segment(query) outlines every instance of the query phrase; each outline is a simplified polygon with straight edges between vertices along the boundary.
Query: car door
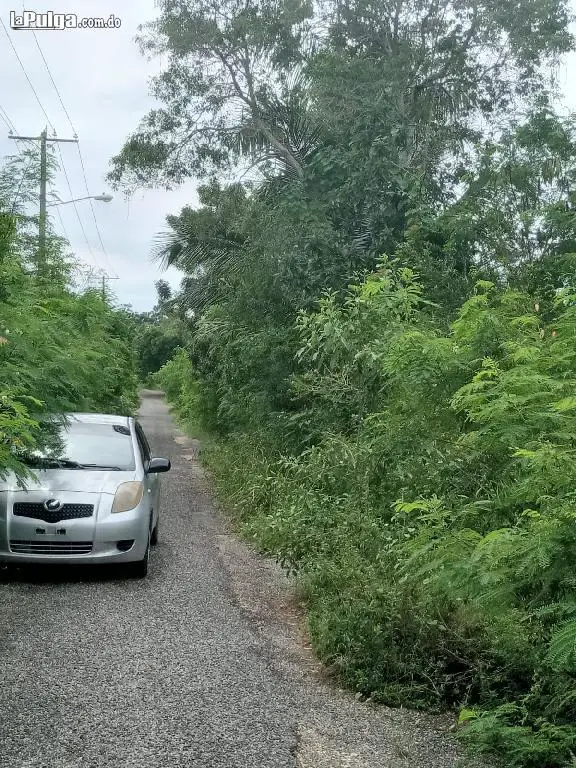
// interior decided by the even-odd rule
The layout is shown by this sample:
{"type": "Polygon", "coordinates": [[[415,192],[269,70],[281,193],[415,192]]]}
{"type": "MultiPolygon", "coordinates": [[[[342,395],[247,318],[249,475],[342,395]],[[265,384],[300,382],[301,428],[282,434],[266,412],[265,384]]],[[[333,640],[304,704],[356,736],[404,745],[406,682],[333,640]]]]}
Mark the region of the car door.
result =
{"type": "MultiPolygon", "coordinates": [[[[153,528],[157,520],[159,509],[159,495],[160,487],[158,474],[146,474],[144,480],[146,491],[149,495],[154,513],[153,528]]],[[[144,466],[146,466],[151,457],[151,453],[149,444],[140,423],[136,422],[135,427],[136,435],[144,466]]]]}

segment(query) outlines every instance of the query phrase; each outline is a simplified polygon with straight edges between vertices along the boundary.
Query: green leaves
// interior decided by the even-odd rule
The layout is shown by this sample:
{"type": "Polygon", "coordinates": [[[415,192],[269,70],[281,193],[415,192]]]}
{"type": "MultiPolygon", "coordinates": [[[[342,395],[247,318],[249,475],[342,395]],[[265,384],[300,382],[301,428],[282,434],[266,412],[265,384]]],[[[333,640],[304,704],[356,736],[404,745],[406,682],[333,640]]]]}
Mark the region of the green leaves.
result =
{"type": "Polygon", "coordinates": [[[164,105],[149,113],[113,161],[109,179],[115,185],[162,184],[170,186],[192,176],[210,177],[214,171],[224,171],[245,158],[260,165],[264,171],[271,162],[301,178],[306,145],[313,139],[307,125],[305,100],[297,83],[290,82],[290,75],[302,61],[302,40],[309,28],[312,8],[308,1],[293,0],[272,4],[255,0],[240,5],[233,0],[225,0],[215,13],[212,4],[204,0],[161,0],[159,18],[143,26],[140,41],[142,50],[149,55],[167,55],[167,68],[152,81],[153,96],[164,105]]]}
{"type": "Polygon", "coordinates": [[[17,458],[22,452],[46,445],[52,434],[44,423],[46,416],[56,417],[64,411],[85,410],[130,413],[137,401],[135,366],[131,344],[131,328],[127,317],[104,304],[98,292],[75,293],[67,287],[64,277],[66,270],[58,244],[48,239],[52,254],[52,277],[40,279],[28,270],[16,227],[3,213],[0,217],[0,286],[0,418],[0,476],[13,471],[23,482],[29,473],[17,458]]]}
{"type": "Polygon", "coordinates": [[[563,671],[575,672],[576,668],[576,620],[566,622],[555,630],[550,640],[546,661],[552,668],[563,671]]]}
{"type": "Polygon", "coordinates": [[[144,38],[148,52],[168,54],[167,70],[154,84],[162,108],[150,114],[114,163],[114,181],[170,184],[191,176],[206,178],[239,168],[259,173],[249,185],[211,182],[199,189],[200,206],[168,219],[169,233],[159,241],[158,256],[188,272],[182,291],[165,305],[167,318],[140,335],[143,358],[164,360],[176,304],[194,311],[181,349],[156,376],[180,411],[221,435],[210,461],[220,491],[253,539],[298,576],[308,599],[312,637],[319,652],[351,686],[381,701],[427,708],[461,707],[460,730],[486,752],[502,754],[506,764],[532,768],[566,765],[576,720],[563,660],[572,640],[559,634],[549,661],[546,655],[576,587],[574,516],[576,464],[576,308],[574,278],[576,243],[576,137],[573,120],[556,117],[547,107],[546,65],[571,44],[563,0],[467,3],[353,1],[333,4],[312,45],[304,43],[312,8],[306,3],[226,3],[216,12],[201,0],[166,0],[144,38]],[[518,104],[525,118],[512,122],[518,104]]]}
{"type": "Polygon", "coordinates": [[[576,414],[574,410],[576,314],[571,300],[558,302],[550,323],[558,335],[541,338],[542,321],[532,296],[485,281],[462,307],[451,328],[437,328],[424,310],[418,281],[409,273],[387,264],[342,295],[328,290],[318,301],[316,309],[298,315],[297,374],[291,379],[294,398],[274,423],[262,397],[258,427],[229,405],[232,380],[244,399],[260,391],[238,373],[263,376],[264,367],[255,354],[262,336],[225,320],[224,309],[199,325],[216,377],[202,376],[218,388],[232,427],[241,425],[244,431],[216,447],[211,460],[221,494],[230,501],[247,534],[298,578],[306,593],[314,646],[349,685],[382,702],[432,708],[459,705],[462,739],[519,767],[564,766],[575,738],[573,680],[575,622],[573,618],[575,536],[576,414]],[[279,455],[287,443],[293,452],[279,455]],[[243,357],[231,355],[241,345],[243,357]]]}
{"type": "Polygon", "coordinates": [[[458,725],[465,725],[478,716],[474,710],[463,708],[460,712],[458,718],[458,725]]]}
{"type": "Polygon", "coordinates": [[[552,408],[557,411],[564,412],[571,411],[576,409],[576,397],[570,396],[571,397],[566,397],[552,404],[552,408]]]}

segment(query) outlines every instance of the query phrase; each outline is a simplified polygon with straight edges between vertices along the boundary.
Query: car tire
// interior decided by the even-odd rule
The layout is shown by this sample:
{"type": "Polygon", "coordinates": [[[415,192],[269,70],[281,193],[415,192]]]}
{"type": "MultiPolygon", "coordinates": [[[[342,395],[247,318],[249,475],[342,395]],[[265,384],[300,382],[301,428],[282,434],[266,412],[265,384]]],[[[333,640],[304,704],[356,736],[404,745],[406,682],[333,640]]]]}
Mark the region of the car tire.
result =
{"type": "Polygon", "coordinates": [[[127,568],[128,576],[132,578],[145,578],[148,573],[150,549],[150,536],[149,534],[145,555],[141,560],[133,562],[127,564],[127,568]]]}
{"type": "Polygon", "coordinates": [[[155,547],[158,543],[158,533],[159,519],[158,519],[154,528],[152,531],[150,539],[150,544],[155,547]]]}

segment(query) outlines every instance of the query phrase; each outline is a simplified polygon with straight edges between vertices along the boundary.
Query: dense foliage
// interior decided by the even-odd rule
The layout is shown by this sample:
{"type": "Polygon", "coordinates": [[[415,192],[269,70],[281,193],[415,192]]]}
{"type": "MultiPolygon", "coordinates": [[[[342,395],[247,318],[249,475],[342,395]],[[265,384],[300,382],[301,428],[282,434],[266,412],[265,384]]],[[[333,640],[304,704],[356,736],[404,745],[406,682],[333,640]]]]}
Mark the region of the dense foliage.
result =
{"type": "Polygon", "coordinates": [[[136,361],[130,343],[133,321],[127,312],[115,309],[102,299],[99,290],[73,290],[73,263],[66,255],[66,244],[49,231],[47,239],[46,259],[41,270],[36,258],[38,243],[38,219],[25,213],[28,202],[33,199],[38,173],[38,159],[32,153],[25,164],[20,156],[7,163],[0,180],[0,476],[11,470],[24,480],[28,471],[19,459],[28,452],[51,445],[50,421],[68,411],[97,411],[131,413],[137,405],[136,361]],[[36,174],[29,173],[34,165],[36,174]]]}
{"type": "Polygon", "coordinates": [[[153,87],[163,106],[148,115],[113,162],[111,177],[116,184],[161,183],[169,186],[189,176],[201,177],[200,206],[170,217],[156,255],[188,273],[156,331],[171,319],[186,326],[174,355],[155,377],[184,418],[210,431],[216,439],[207,456],[218,488],[248,534],[298,577],[306,596],[311,634],[318,654],[344,681],[373,700],[435,710],[459,708],[462,739],[511,766],[541,768],[572,765],[576,746],[576,582],[573,574],[576,380],[576,132],[573,120],[555,114],[549,64],[571,47],[566,5],[558,0],[438,3],[433,0],[307,3],[228,0],[216,8],[202,0],[161,0],[159,19],[144,30],[143,48],[169,62],[153,87]],[[242,181],[226,182],[230,169],[242,170],[242,181]]]}
{"type": "Polygon", "coordinates": [[[160,280],[156,282],[157,302],[152,311],[138,314],[133,314],[132,318],[135,326],[133,341],[138,362],[138,370],[141,381],[146,383],[150,376],[162,367],[186,341],[189,335],[186,324],[186,314],[180,308],[178,302],[172,295],[172,289],[166,281],[160,280]]]}

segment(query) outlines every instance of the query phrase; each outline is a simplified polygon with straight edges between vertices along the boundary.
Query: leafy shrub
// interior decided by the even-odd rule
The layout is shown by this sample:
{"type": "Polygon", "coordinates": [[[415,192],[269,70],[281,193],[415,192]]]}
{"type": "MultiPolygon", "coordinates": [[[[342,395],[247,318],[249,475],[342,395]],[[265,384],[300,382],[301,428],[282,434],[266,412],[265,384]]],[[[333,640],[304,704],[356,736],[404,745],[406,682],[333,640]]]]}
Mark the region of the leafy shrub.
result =
{"type": "Polygon", "coordinates": [[[46,415],[56,415],[68,411],[101,411],[132,414],[138,404],[136,364],[130,343],[131,327],[127,314],[114,309],[102,301],[99,292],[91,290],[76,294],[69,287],[69,278],[65,262],[53,256],[50,273],[42,276],[32,273],[26,266],[19,250],[15,222],[9,215],[0,213],[0,368],[1,374],[0,417],[0,475],[11,469],[23,478],[29,473],[17,459],[18,452],[40,446],[51,437],[41,425],[46,415]]]}
{"type": "Polygon", "coordinates": [[[197,379],[193,375],[192,366],[188,353],[182,349],[178,349],[175,355],[156,372],[152,378],[153,383],[164,391],[169,401],[173,403],[181,418],[187,422],[194,422],[198,420],[199,412],[199,388],[197,379]]]}
{"type": "MultiPolygon", "coordinates": [[[[297,414],[305,449],[293,456],[280,452],[281,443],[268,427],[228,437],[213,447],[208,457],[220,494],[234,510],[246,534],[298,576],[308,604],[311,635],[319,655],[347,684],[378,701],[436,710],[453,706],[474,707],[473,716],[463,721],[462,735],[466,742],[515,766],[569,766],[576,732],[575,706],[576,638],[574,484],[576,349],[576,300],[568,291],[558,295],[553,319],[545,324],[529,296],[481,282],[447,333],[433,328],[412,274],[383,264],[379,273],[370,277],[343,302],[328,294],[314,314],[299,318],[300,350],[291,389],[299,410],[286,414],[285,429],[297,414]]],[[[171,370],[188,370],[190,364],[180,356],[171,370]]]]}
{"type": "MultiPolygon", "coordinates": [[[[573,503],[576,359],[576,302],[569,290],[558,295],[551,327],[543,322],[530,296],[482,282],[447,331],[434,328],[413,273],[385,262],[343,301],[328,293],[314,314],[302,314],[296,323],[300,341],[291,387],[291,408],[279,413],[256,399],[245,422],[236,412],[255,387],[246,380],[232,396],[230,385],[197,375],[187,352],[180,350],[155,376],[183,418],[195,421],[205,410],[208,384],[219,387],[219,422],[251,424],[249,432],[230,433],[210,448],[206,457],[218,489],[246,533],[299,579],[308,604],[310,631],[318,654],[347,684],[378,701],[440,711],[446,707],[474,707],[473,715],[463,720],[463,738],[482,752],[500,755],[511,765],[568,765],[575,733],[576,606],[573,567],[576,551],[573,503]],[[292,453],[282,450],[296,435],[303,449],[292,453]],[[268,408],[267,416],[257,428],[253,419],[268,408]]],[[[210,354],[214,317],[200,332],[210,354]]],[[[250,365],[264,352],[251,337],[250,365]]]]}

